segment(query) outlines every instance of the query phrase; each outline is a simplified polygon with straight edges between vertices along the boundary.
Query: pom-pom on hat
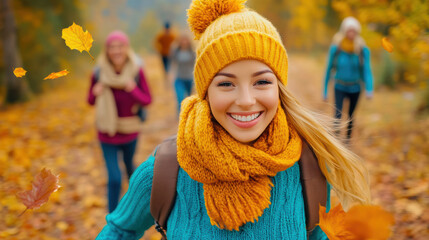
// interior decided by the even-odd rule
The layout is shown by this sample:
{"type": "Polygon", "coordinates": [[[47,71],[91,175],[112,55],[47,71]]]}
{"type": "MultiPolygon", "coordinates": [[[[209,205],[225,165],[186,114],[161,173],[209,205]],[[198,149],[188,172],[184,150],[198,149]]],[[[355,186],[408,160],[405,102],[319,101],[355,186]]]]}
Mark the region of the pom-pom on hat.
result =
{"type": "Polygon", "coordinates": [[[194,71],[194,75],[197,92],[200,98],[205,98],[208,87],[216,73],[231,63],[245,59],[252,59],[262,61],[271,68],[282,83],[286,85],[287,81],[287,53],[282,43],[281,38],[275,27],[266,19],[257,13],[246,8],[245,5],[246,0],[193,0],[188,11],[188,22],[190,27],[196,38],[200,40],[196,50],[197,54],[197,58],[194,71]]]}

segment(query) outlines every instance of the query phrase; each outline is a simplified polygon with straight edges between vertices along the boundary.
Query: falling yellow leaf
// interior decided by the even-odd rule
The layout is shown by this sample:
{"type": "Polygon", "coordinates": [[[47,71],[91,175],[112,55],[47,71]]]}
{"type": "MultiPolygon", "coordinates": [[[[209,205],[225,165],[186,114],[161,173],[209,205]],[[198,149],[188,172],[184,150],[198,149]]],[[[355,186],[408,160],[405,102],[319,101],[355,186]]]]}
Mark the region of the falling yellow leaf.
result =
{"type": "Polygon", "coordinates": [[[16,77],[21,77],[25,76],[27,71],[20,67],[19,68],[15,68],[13,72],[16,77]]]}
{"type": "Polygon", "coordinates": [[[68,75],[70,73],[66,70],[63,70],[59,72],[54,72],[50,74],[46,77],[45,76],[44,80],[50,79],[54,79],[68,75]]]}
{"type": "Polygon", "coordinates": [[[319,209],[319,215],[320,219],[319,226],[326,234],[330,240],[359,240],[363,239],[380,240],[387,240],[391,233],[391,227],[394,222],[393,216],[378,206],[364,205],[358,205],[354,206],[347,212],[343,211],[341,204],[339,204],[327,213],[326,212],[326,208],[321,206],[319,209]]]}
{"type": "Polygon", "coordinates": [[[393,50],[394,46],[390,43],[386,37],[383,37],[382,40],[382,45],[385,50],[389,52],[393,52],[393,50]]]}
{"type": "Polygon", "coordinates": [[[88,31],[83,31],[82,27],[74,23],[68,28],[66,28],[62,30],[62,37],[65,41],[66,45],[71,49],[75,49],[81,52],[84,51],[88,52],[89,56],[94,60],[93,56],[89,52],[92,46],[93,39],[91,35],[88,31]]]}

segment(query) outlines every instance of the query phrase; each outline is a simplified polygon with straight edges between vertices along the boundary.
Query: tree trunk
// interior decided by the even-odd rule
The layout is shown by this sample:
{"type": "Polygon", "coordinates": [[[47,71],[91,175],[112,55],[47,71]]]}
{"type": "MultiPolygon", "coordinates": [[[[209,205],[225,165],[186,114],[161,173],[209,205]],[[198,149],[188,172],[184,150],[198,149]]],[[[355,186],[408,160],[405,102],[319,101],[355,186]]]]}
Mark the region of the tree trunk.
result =
{"type": "Polygon", "coordinates": [[[3,46],[5,69],[5,78],[6,92],[5,103],[12,103],[27,100],[29,92],[25,81],[21,78],[17,78],[13,73],[13,69],[17,67],[22,67],[22,61],[20,56],[18,47],[17,42],[15,21],[13,11],[10,0],[0,0],[1,20],[0,18],[2,28],[1,31],[3,46]]]}

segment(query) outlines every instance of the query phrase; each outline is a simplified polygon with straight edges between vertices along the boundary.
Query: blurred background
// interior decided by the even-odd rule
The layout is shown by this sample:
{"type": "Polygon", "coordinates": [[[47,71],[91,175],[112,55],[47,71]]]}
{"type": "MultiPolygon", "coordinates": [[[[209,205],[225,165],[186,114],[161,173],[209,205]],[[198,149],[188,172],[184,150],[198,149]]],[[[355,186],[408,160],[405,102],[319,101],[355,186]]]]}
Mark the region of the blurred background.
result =
{"type": "MultiPolygon", "coordinates": [[[[105,223],[106,207],[106,172],[94,126],[94,111],[86,102],[91,72],[95,64],[88,55],[68,48],[61,37],[61,31],[74,22],[90,32],[94,39],[91,55],[97,56],[104,47],[104,41],[109,32],[120,29],[129,35],[132,46],[144,60],[144,66],[154,102],[148,108],[148,119],[140,136],[135,162],[141,164],[158,143],[177,130],[176,104],[173,88],[164,86],[166,76],[154,45],[155,39],[166,21],[170,21],[173,33],[189,32],[185,14],[191,0],[161,0],[151,1],[129,0],[96,0],[92,1],[74,0],[0,0],[0,216],[0,239],[94,239],[105,223]],[[45,166],[60,175],[60,188],[42,208],[30,211],[18,217],[26,207],[17,201],[15,194],[30,187],[34,175],[45,166]],[[61,79],[43,80],[49,73],[67,69],[71,73],[61,79]],[[22,67],[28,71],[24,78],[16,78],[12,72],[15,67],[22,67]]],[[[342,19],[348,16],[355,16],[362,23],[362,35],[371,51],[371,64],[374,76],[375,91],[373,99],[359,99],[356,126],[351,146],[365,161],[370,171],[374,202],[394,214],[396,221],[391,239],[429,239],[429,110],[429,0],[248,0],[247,5],[269,19],[280,32],[289,55],[289,86],[304,105],[316,111],[333,116],[332,85],[328,103],[322,101],[322,89],[328,51],[333,36],[338,30],[342,19]],[[380,45],[382,37],[387,37],[395,48],[391,54],[380,45]]],[[[143,239],[160,239],[151,229],[143,239]]],[[[127,188],[128,182],[123,180],[123,189],[127,188]]]]}

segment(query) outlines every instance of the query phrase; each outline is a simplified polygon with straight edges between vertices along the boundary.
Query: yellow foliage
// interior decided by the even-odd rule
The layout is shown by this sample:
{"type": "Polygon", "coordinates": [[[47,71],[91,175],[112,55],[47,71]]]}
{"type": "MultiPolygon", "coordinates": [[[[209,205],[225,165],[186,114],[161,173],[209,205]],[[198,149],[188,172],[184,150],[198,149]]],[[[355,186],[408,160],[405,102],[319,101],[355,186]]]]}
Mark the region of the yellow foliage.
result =
{"type": "Polygon", "coordinates": [[[429,56],[429,41],[427,35],[427,30],[429,27],[429,5],[427,0],[423,1],[419,0],[393,0],[389,1],[385,0],[381,1],[369,0],[362,1],[350,0],[333,0],[332,6],[337,12],[341,18],[348,16],[356,16],[362,24],[363,30],[362,34],[367,41],[369,48],[376,49],[382,47],[390,52],[395,47],[392,57],[401,67],[396,69],[395,75],[399,76],[401,80],[413,83],[417,83],[423,81],[428,81],[429,71],[426,66],[429,61],[428,54],[429,56]],[[368,39],[368,36],[378,31],[389,38],[391,45],[383,40],[381,46],[378,39],[368,39]],[[402,74],[398,69],[402,69],[408,72],[408,77],[402,74]]]}
{"type": "Polygon", "coordinates": [[[347,2],[341,1],[333,1],[332,4],[332,8],[336,10],[339,14],[340,13],[341,18],[346,18],[344,17],[352,16],[353,14],[353,12],[350,6],[347,2]]]}
{"type": "Polygon", "coordinates": [[[19,68],[15,68],[13,72],[16,77],[21,77],[25,76],[27,71],[20,67],[19,68]]]}
{"type": "Polygon", "coordinates": [[[66,70],[63,70],[59,72],[54,72],[50,74],[46,77],[45,76],[44,80],[50,79],[54,79],[68,75],[70,73],[66,70]]]}
{"type": "Polygon", "coordinates": [[[93,56],[89,52],[92,46],[93,40],[92,36],[91,35],[88,31],[83,31],[82,27],[74,23],[68,28],[66,28],[62,30],[62,37],[65,41],[66,45],[71,49],[75,49],[81,52],[84,51],[88,52],[88,53],[93,60],[94,60],[93,56]]]}

